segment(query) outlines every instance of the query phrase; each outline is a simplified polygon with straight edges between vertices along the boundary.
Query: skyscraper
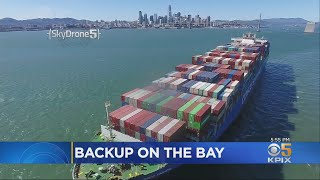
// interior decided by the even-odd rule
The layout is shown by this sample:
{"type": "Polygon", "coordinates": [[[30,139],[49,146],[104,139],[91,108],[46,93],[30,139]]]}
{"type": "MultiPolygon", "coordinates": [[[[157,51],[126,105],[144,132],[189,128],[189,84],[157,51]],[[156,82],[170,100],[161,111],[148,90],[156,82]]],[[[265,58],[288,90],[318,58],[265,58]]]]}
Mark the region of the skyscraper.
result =
{"type": "Polygon", "coordinates": [[[210,26],[210,16],[207,16],[206,22],[206,26],[210,26]]]}
{"type": "Polygon", "coordinates": [[[148,23],[148,18],[146,12],[144,15],[144,21],[146,25],[150,23],[148,23]]]}
{"type": "Polygon", "coordinates": [[[169,5],[168,10],[168,18],[166,23],[167,23],[170,22],[168,23],[172,22],[172,18],[173,20],[172,16],[171,5],[169,5]]]}
{"type": "Polygon", "coordinates": [[[142,24],[143,20],[142,13],[142,11],[139,11],[139,17],[138,21],[139,19],[139,24],[142,24]]]}
{"type": "Polygon", "coordinates": [[[192,18],[192,16],[190,15],[188,15],[188,21],[191,22],[192,18]]]}
{"type": "Polygon", "coordinates": [[[158,22],[158,17],[156,13],[154,15],[154,21],[156,25],[158,22]]]}

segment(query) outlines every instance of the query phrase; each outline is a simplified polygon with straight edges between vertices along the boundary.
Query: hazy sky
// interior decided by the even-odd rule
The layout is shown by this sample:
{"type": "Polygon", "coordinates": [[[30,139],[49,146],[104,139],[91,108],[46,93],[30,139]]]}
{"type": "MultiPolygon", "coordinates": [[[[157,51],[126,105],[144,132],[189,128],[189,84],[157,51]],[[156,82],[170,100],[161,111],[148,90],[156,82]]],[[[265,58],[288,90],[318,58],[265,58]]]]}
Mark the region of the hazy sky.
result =
{"type": "Polygon", "coordinates": [[[45,18],[53,18],[70,17],[78,19],[99,20],[137,20],[139,10],[150,15],[156,13],[159,15],[165,15],[168,11],[168,5],[171,4],[173,13],[180,11],[183,15],[188,14],[194,15],[198,14],[202,17],[211,16],[212,19],[224,19],[228,20],[241,19],[246,20],[257,19],[261,11],[263,18],[290,17],[301,17],[307,20],[319,21],[319,0],[0,0],[0,18],[9,17],[17,19],[45,18]]]}

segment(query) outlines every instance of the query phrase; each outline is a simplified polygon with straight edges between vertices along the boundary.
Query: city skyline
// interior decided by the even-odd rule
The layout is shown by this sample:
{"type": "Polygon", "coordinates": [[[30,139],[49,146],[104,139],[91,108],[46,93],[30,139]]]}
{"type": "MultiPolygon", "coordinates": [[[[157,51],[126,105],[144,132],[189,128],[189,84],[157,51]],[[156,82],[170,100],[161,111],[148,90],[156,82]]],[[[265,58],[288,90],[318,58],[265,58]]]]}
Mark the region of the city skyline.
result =
{"type": "Polygon", "coordinates": [[[18,19],[51,18],[60,18],[67,17],[79,19],[98,20],[102,20],[111,21],[115,19],[133,21],[138,20],[138,12],[141,11],[149,16],[155,14],[161,16],[168,15],[168,6],[171,5],[172,14],[179,12],[184,15],[192,14],[193,18],[197,14],[203,17],[211,16],[211,19],[236,20],[238,19],[245,20],[249,20],[258,19],[259,14],[263,13],[263,19],[274,18],[289,18],[300,17],[312,21],[319,22],[319,1],[317,0],[308,1],[298,0],[287,0],[279,1],[275,0],[259,2],[251,0],[241,1],[229,0],[228,2],[212,1],[178,1],[167,0],[161,1],[149,1],[143,0],[132,2],[127,0],[123,0],[115,2],[98,0],[89,2],[85,1],[49,1],[45,0],[25,1],[19,1],[15,0],[9,1],[0,0],[0,18],[8,17],[18,19]]]}

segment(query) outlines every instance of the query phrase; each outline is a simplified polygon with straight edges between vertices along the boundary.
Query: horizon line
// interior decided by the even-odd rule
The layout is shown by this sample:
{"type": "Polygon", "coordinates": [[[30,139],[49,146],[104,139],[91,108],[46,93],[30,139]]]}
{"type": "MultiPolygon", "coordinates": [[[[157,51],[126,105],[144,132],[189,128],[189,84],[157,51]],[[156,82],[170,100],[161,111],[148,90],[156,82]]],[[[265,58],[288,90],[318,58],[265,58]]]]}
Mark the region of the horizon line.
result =
{"type": "MultiPolygon", "coordinates": [[[[93,21],[102,21],[100,20],[107,21],[116,21],[114,20],[122,21],[126,21],[130,22],[137,21],[139,20],[125,20],[121,19],[107,20],[99,19],[94,20],[84,19],[79,19],[71,17],[52,17],[54,18],[46,17],[31,18],[27,19],[21,19],[9,17],[2,17],[4,18],[0,18],[0,20],[7,19],[12,19],[20,21],[30,20],[41,19],[69,19],[80,20],[93,21]]],[[[312,21],[305,19],[301,17],[273,17],[275,18],[270,18],[260,19],[262,20],[279,19],[302,19],[307,21],[310,22],[320,23],[320,21],[312,21]]],[[[243,21],[249,21],[260,20],[258,19],[249,19],[251,20],[235,19],[230,20],[224,19],[215,19],[213,20],[230,21],[234,21],[238,20],[243,21]]]]}

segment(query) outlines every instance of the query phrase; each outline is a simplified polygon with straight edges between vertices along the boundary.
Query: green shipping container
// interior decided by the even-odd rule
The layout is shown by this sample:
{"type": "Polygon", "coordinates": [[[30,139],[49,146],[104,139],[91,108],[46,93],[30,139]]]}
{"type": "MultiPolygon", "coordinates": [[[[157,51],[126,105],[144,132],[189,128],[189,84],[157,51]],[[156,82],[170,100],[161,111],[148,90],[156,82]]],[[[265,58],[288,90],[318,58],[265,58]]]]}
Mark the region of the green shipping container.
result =
{"type": "Polygon", "coordinates": [[[220,85],[213,93],[213,97],[216,98],[218,98],[218,95],[221,93],[225,86],[224,85],[220,85]]]}
{"type": "Polygon", "coordinates": [[[168,102],[174,98],[173,96],[170,96],[164,100],[160,102],[156,105],[156,112],[159,113],[161,112],[161,108],[164,104],[168,102]]]}
{"type": "Polygon", "coordinates": [[[200,130],[208,121],[208,119],[209,121],[211,116],[209,114],[201,123],[197,122],[193,122],[192,126],[191,127],[191,128],[200,130]]]}
{"type": "Polygon", "coordinates": [[[190,128],[191,126],[192,128],[195,121],[195,114],[202,109],[205,104],[206,103],[201,103],[195,107],[189,114],[189,119],[188,124],[190,124],[190,128]]]}
{"type": "Polygon", "coordinates": [[[193,99],[189,101],[177,110],[177,118],[180,120],[184,119],[183,118],[183,113],[188,107],[192,105],[195,101],[194,99],[193,99]]]}
{"type": "Polygon", "coordinates": [[[199,95],[202,96],[203,96],[203,91],[211,84],[208,83],[206,84],[199,89],[199,95]]]}
{"type": "Polygon", "coordinates": [[[143,109],[147,109],[148,106],[150,106],[150,101],[151,101],[156,98],[157,98],[162,94],[158,93],[144,100],[143,104],[142,105],[143,109]]]}

